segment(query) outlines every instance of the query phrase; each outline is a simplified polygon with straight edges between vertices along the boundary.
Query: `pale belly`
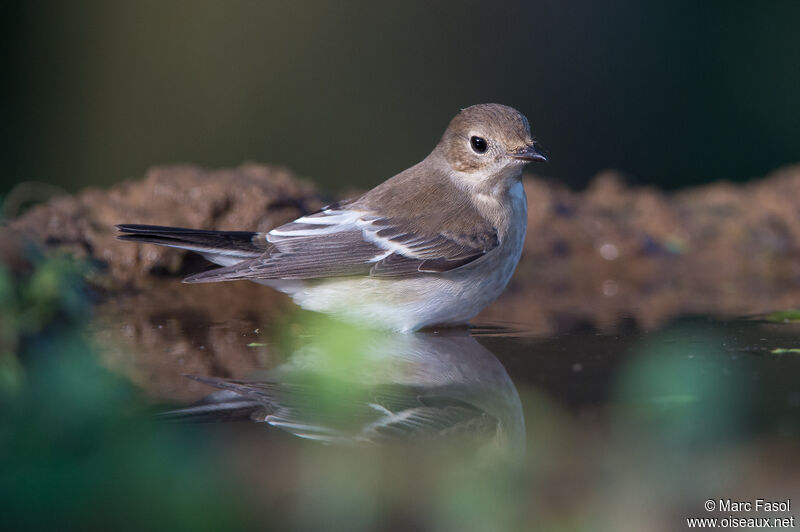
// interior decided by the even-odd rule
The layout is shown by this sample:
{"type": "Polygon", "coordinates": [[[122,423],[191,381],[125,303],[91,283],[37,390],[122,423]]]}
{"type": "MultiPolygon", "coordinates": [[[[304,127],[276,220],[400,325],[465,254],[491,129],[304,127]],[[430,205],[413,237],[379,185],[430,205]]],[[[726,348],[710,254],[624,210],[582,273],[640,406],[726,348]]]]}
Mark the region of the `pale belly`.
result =
{"type": "Polygon", "coordinates": [[[466,266],[450,272],[403,279],[383,279],[368,277],[333,279],[317,281],[264,281],[264,283],[290,295],[297,304],[305,309],[330,314],[355,323],[406,332],[433,325],[453,325],[465,323],[498,297],[506,287],[520,258],[525,236],[527,216],[527,205],[521,183],[517,192],[512,195],[512,212],[510,228],[497,248],[485,256],[466,266]]]}

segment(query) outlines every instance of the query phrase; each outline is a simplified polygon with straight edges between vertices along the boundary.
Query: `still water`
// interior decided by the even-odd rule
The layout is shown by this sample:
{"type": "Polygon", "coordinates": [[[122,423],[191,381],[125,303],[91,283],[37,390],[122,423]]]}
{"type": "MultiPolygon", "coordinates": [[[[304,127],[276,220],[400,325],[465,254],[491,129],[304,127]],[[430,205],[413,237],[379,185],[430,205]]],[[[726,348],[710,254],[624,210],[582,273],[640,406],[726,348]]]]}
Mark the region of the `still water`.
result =
{"type": "Polygon", "coordinates": [[[407,336],[360,330],[305,313],[247,314],[217,321],[199,311],[172,305],[148,307],[139,300],[106,305],[94,327],[104,366],[131,379],[149,397],[158,420],[152,430],[190,434],[195,441],[215,441],[228,474],[247,487],[257,509],[288,505],[278,522],[317,528],[342,519],[348,529],[428,527],[444,529],[521,529],[557,527],[620,530],[668,530],[685,527],[685,518],[715,516],[702,508],[708,498],[788,498],[800,496],[800,323],[779,316],[718,320],[708,317],[678,317],[656,330],[641,330],[625,319],[605,331],[570,321],[566,329],[545,336],[511,323],[478,323],[469,328],[425,331],[407,336]]]}

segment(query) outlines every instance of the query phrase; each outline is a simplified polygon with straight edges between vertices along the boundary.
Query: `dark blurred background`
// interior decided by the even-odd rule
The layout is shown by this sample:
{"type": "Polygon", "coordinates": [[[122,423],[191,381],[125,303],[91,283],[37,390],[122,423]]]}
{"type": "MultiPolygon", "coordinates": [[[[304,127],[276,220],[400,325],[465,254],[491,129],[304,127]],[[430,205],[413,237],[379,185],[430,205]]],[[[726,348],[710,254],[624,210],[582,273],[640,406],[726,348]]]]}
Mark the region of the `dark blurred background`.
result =
{"type": "Polygon", "coordinates": [[[105,185],[141,175],[151,165],[186,161],[212,167],[237,165],[246,160],[282,164],[332,190],[371,186],[418,161],[430,151],[453,114],[469,104],[493,101],[515,106],[527,115],[553,162],[535,170],[581,188],[599,171],[610,167],[627,173],[633,182],[675,187],[721,179],[745,180],[800,159],[800,2],[603,2],[373,1],[318,2],[159,0],[6,2],[1,26],[5,58],[2,103],[2,196],[18,181],[39,180],[73,191],[87,185],[105,185]]]}

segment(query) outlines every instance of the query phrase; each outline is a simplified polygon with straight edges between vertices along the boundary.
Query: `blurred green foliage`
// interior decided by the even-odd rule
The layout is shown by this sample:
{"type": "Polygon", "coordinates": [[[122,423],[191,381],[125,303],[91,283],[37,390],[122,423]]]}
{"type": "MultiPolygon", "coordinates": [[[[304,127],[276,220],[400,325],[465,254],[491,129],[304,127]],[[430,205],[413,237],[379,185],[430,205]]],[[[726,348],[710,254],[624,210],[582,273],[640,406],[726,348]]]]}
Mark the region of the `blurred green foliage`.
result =
{"type": "Polygon", "coordinates": [[[0,368],[0,510],[4,529],[79,530],[95,529],[138,530],[157,528],[180,530],[214,530],[243,527],[247,517],[236,497],[237,489],[226,484],[223,475],[209,475],[205,464],[213,460],[213,437],[200,442],[186,434],[155,427],[145,403],[128,382],[102,368],[84,330],[91,311],[82,280],[83,266],[65,257],[47,258],[31,252],[32,266],[29,272],[13,273],[0,267],[0,330],[2,345],[0,368]]]}
{"type": "Polygon", "coordinates": [[[78,336],[90,310],[82,276],[83,270],[82,266],[66,257],[46,258],[30,245],[26,251],[33,270],[26,273],[13,274],[0,262],[0,395],[12,394],[20,389],[23,370],[19,357],[39,358],[41,352],[51,348],[55,350],[60,343],[71,343],[78,336]]]}
{"type": "Polygon", "coordinates": [[[767,321],[779,323],[796,321],[800,321],[800,309],[789,309],[787,310],[777,311],[769,314],[766,318],[767,321]]]}

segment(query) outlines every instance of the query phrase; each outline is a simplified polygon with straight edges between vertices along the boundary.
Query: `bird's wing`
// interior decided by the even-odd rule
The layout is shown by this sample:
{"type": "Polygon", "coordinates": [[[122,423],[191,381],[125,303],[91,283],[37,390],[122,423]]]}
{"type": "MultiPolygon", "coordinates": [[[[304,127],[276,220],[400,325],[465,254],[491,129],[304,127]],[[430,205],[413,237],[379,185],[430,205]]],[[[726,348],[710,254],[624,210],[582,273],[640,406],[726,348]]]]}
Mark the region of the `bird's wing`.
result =
{"type": "Polygon", "coordinates": [[[274,229],[266,234],[269,249],[260,257],[244,261],[235,265],[206,272],[187,278],[185,282],[210,282],[243,279],[306,279],[354,276],[401,277],[450,271],[476,260],[498,246],[497,231],[488,226],[464,235],[441,231],[418,231],[412,219],[382,216],[376,213],[348,208],[342,205],[333,205],[274,229]]]}
{"type": "Polygon", "coordinates": [[[443,439],[465,440],[489,436],[497,430],[498,420],[478,407],[446,394],[439,394],[440,390],[433,389],[414,391],[404,387],[386,387],[375,391],[374,400],[367,404],[377,415],[372,421],[364,425],[355,437],[355,441],[374,443],[411,438],[432,437],[443,439]]]}
{"type": "MultiPolygon", "coordinates": [[[[191,378],[238,395],[243,402],[251,401],[261,404],[263,415],[257,419],[300,437],[331,443],[374,443],[423,437],[446,439],[468,439],[490,437],[497,429],[498,420],[481,409],[456,397],[447,387],[429,388],[392,384],[365,387],[326,380],[327,386],[320,389],[318,380],[305,381],[301,379],[291,382],[245,381],[193,376],[191,378]]],[[[199,418],[197,405],[189,408],[169,413],[172,419],[213,420],[210,414],[221,414],[204,410],[205,417],[199,418]]]]}

